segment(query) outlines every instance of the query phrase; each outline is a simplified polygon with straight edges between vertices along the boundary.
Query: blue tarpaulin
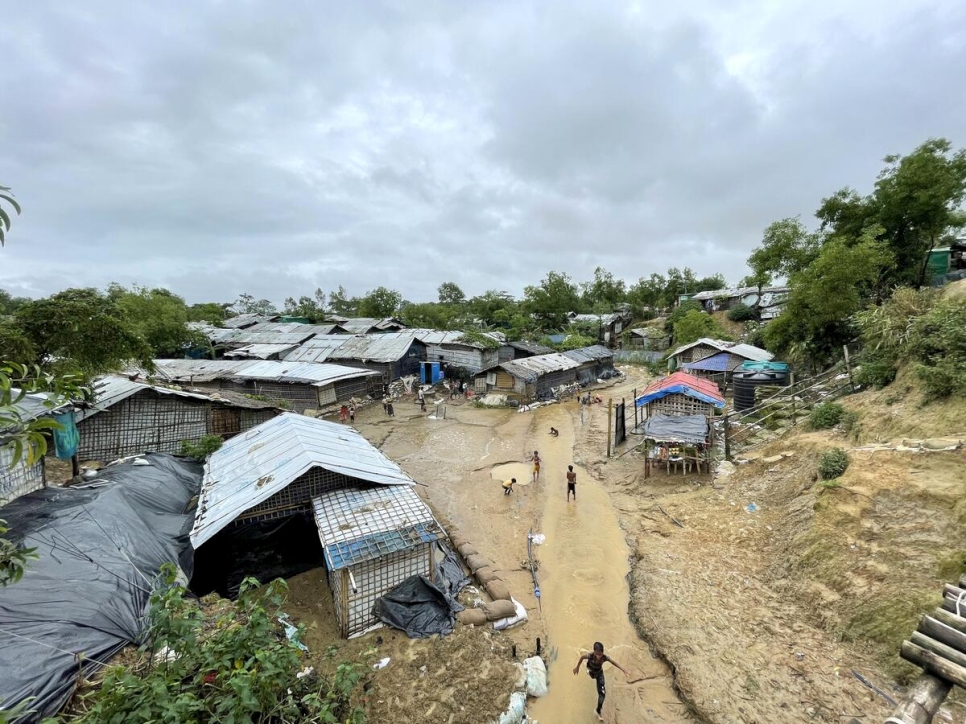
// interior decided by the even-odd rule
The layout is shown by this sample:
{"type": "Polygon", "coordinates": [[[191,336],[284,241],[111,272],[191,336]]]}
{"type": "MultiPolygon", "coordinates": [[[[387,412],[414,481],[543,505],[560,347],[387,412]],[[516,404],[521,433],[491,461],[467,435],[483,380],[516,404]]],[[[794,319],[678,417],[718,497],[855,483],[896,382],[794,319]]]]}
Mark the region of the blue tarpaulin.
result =
{"type": "Polygon", "coordinates": [[[691,363],[683,364],[683,369],[688,370],[695,370],[713,372],[725,372],[731,357],[730,352],[721,352],[691,363]]]}

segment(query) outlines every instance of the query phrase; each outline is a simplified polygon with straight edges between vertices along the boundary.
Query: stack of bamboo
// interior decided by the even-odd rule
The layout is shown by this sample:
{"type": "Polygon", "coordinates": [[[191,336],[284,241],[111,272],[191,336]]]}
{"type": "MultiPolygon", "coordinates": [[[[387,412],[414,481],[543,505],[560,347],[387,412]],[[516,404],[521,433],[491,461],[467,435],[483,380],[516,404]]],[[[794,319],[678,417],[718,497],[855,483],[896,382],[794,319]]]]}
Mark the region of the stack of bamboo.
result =
{"type": "Polygon", "coordinates": [[[886,722],[894,724],[920,724],[930,722],[953,684],[966,689],[966,576],[962,576],[958,587],[950,584],[944,586],[942,606],[921,617],[917,631],[901,644],[900,655],[906,660],[924,669],[925,674],[911,689],[906,699],[886,722]]]}

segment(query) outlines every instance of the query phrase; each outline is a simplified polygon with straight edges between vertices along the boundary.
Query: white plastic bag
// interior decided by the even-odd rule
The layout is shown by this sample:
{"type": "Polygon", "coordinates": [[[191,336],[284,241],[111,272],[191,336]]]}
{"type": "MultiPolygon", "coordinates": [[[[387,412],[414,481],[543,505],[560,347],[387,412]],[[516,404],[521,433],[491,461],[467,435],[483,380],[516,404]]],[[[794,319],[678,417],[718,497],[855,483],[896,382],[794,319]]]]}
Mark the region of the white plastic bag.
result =
{"type": "Polygon", "coordinates": [[[525,607],[511,596],[511,600],[514,605],[515,613],[513,616],[496,620],[493,624],[494,629],[498,631],[504,630],[527,621],[528,619],[525,607]]]}

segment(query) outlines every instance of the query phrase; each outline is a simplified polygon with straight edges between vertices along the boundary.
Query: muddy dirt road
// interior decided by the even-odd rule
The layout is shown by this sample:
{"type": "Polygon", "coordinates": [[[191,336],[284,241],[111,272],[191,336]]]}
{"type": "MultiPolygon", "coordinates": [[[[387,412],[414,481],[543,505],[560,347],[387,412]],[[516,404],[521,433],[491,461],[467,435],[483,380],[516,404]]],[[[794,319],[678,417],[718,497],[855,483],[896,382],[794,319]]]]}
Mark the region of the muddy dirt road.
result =
{"type": "MultiPolygon", "coordinates": [[[[577,503],[566,501],[566,468],[575,461],[575,424],[580,425],[577,403],[567,402],[526,413],[479,409],[465,403],[448,406],[445,420],[428,418],[410,413],[390,421],[376,419],[367,434],[373,439],[383,438],[383,450],[429,487],[422,491],[445,519],[458,527],[480,551],[493,560],[509,584],[512,595],[526,605],[531,622],[511,632],[521,651],[533,652],[538,635],[550,657],[548,696],[532,704],[532,716],[547,724],[595,722],[596,689],[583,668],[577,678],[571,673],[577,658],[599,640],[603,642],[608,654],[641,680],[629,685],[618,670],[605,666],[608,690],[604,713],[607,722],[687,722],[686,707],[676,698],[666,666],[652,657],[646,643],[640,639],[628,619],[629,590],[626,578],[629,570],[629,549],[606,492],[578,465],[577,503]],[[547,542],[535,548],[543,597],[538,606],[526,562],[529,529],[545,534],[547,542]],[[531,466],[524,461],[536,449],[544,460],[539,481],[530,484],[531,466]],[[503,496],[499,481],[515,476],[520,483],[511,495],[503,496]],[[558,437],[549,436],[550,425],[561,431],[558,437]]],[[[599,408],[586,412],[587,418],[607,413],[599,408]]]]}

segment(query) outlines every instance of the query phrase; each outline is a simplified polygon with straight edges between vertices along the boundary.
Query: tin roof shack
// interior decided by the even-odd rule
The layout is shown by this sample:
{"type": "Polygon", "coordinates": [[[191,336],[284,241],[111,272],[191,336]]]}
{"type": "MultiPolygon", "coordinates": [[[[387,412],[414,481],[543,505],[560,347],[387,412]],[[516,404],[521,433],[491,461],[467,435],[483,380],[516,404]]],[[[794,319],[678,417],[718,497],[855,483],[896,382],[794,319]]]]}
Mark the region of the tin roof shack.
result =
{"type": "Polygon", "coordinates": [[[353,318],[338,316],[331,316],[326,322],[336,323],[349,334],[377,334],[389,332],[399,332],[408,328],[401,320],[393,318],[367,318],[357,317],[353,318]]]}
{"type": "Polygon", "coordinates": [[[270,322],[278,318],[277,316],[269,316],[251,313],[245,313],[228,318],[222,322],[222,327],[230,329],[243,329],[254,326],[259,323],[270,322]]]}
{"type": "Polygon", "coordinates": [[[595,314],[580,314],[572,312],[567,315],[571,325],[592,336],[597,338],[599,344],[610,347],[615,346],[619,340],[623,330],[624,318],[621,313],[595,314]]]}
{"type": "Polygon", "coordinates": [[[707,338],[701,338],[695,341],[677,348],[668,354],[669,369],[677,369],[688,363],[694,362],[726,349],[733,344],[732,342],[707,338]]]}
{"type": "Polygon", "coordinates": [[[614,359],[614,353],[609,349],[600,345],[593,346],[566,351],[561,354],[579,363],[576,371],[577,381],[584,386],[595,383],[599,379],[608,379],[619,375],[613,367],[614,359]]]}
{"type": "Polygon", "coordinates": [[[627,337],[627,347],[631,349],[649,351],[662,351],[668,349],[670,342],[670,335],[666,333],[663,329],[655,326],[631,329],[627,337]]]}
{"type": "Polygon", "coordinates": [[[725,401],[714,382],[693,376],[684,372],[678,371],[649,385],[636,399],[636,407],[646,407],[646,417],[650,418],[657,415],[704,415],[708,417],[713,415],[715,409],[724,409],[725,401]]]}
{"type": "Polygon", "coordinates": [[[420,342],[426,345],[426,361],[442,363],[444,369],[458,369],[472,375],[514,358],[513,349],[504,342],[501,336],[494,333],[481,333],[468,335],[459,331],[411,330],[420,342]]]}
{"type": "Polygon", "coordinates": [[[760,294],[757,287],[732,288],[698,292],[690,297],[696,301],[701,302],[707,312],[726,310],[740,303],[750,307],[758,309],[760,320],[765,321],[773,319],[780,314],[788,297],[790,288],[786,286],[763,287],[760,294]]]}
{"type": "Polygon", "coordinates": [[[314,514],[324,552],[329,585],[333,595],[336,616],[342,635],[347,638],[359,635],[380,625],[372,610],[377,599],[413,575],[422,575],[432,580],[436,565],[436,541],[446,535],[429,508],[409,485],[357,487],[330,491],[313,498],[314,514]]]}
{"type": "Polygon", "coordinates": [[[105,376],[95,382],[93,406],[76,410],[74,416],[80,436],[78,455],[80,459],[110,461],[130,455],[151,452],[180,454],[183,441],[197,441],[207,435],[217,435],[226,439],[251,428],[277,415],[281,411],[272,404],[248,398],[243,395],[219,396],[194,393],[131,380],[122,376],[105,376]]]}
{"type": "Polygon", "coordinates": [[[347,366],[279,361],[175,360],[155,360],[159,378],[202,389],[224,390],[257,396],[286,406],[297,412],[313,409],[321,410],[354,397],[363,397],[378,392],[371,385],[376,373],[347,366]]]}
{"type": "Polygon", "coordinates": [[[343,344],[328,353],[327,359],[342,365],[366,369],[379,373],[382,377],[382,382],[387,384],[403,376],[419,374],[419,364],[426,359],[426,345],[414,337],[411,331],[404,331],[343,337],[343,344]]]}
{"type": "Polygon", "coordinates": [[[481,372],[475,378],[475,391],[479,394],[494,393],[506,395],[511,398],[524,401],[554,397],[553,389],[560,386],[574,384],[577,379],[577,369],[581,366],[577,361],[559,352],[503,362],[495,368],[481,372]]]}
{"type": "MultiPolygon", "coordinates": [[[[21,456],[17,463],[13,465],[14,449],[8,444],[11,427],[0,428],[0,506],[46,486],[46,477],[43,457],[30,464],[25,455],[21,456]]],[[[27,393],[11,406],[20,423],[28,423],[43,417],[53,417],[68,412],[71,408],[71,404],[58,401],[50,393],[27,393]]],[[[22,393],[15,388],[10,391],[16,397],[22,393]]]]}
{"type": "Polygon", "coordinates": [[[374,599],[415,573],[431,574],[433,543],[445,533],[413,491],[414,480],[352,428],[287,412],[229,441],[208,459],[191,540],[196,550],[196,576],[192,583],[193,591],[235,589],[244,576],[253,575],[263,580],[304,570],[314,555],[313,569],[325,565],[342,635],[351,637],[375,625],[372,609],[374,599]],[[308,528],[314,529],[314,541],[292,540],[308,528]]]}
{"type": "Polygon", "coordinates": [[[510,348],[514,350],[514,354],[513,359],[523,359],[539,355],[549,354],[556,351],[552,348],[548,347],[535,342],[527,341],[514,341],[506,343],[510,348]]]}
{"type": "Polygon", "coordinates": [[[682,369],[696,376],[712,380],[722,388],[731,382],[734,371],[740,368],[745,361],[764,362],[773,360],[773,354],[755,346],[746,344],[734,344],[722,351],[711,354],[694,362],[683,364],[682,369]]]}

